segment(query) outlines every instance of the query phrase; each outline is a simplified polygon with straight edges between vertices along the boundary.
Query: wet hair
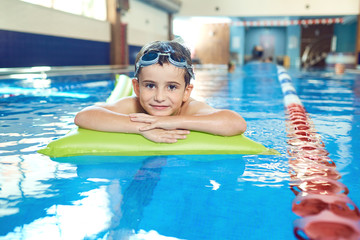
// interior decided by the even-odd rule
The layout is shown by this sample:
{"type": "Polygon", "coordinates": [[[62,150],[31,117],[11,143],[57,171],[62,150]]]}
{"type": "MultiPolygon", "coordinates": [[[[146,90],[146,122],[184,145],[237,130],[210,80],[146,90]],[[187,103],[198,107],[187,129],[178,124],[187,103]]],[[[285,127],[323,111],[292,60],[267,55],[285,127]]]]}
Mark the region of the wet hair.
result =
{"type": "MultiPolygon", "coordinates": [[[[147,53],[152,51],[159,52],[169,52],[171,53],[174,60],[185,59],[188,64],[188,65],[192,66],[191,54],[189,49],[180,43],[176,41],[157,41],[144,45],[137,55],[136,58],[135,65],[136,67],[136,64],[143,55],[147,53]]],[[[162,67],[164,63],[169,63],[168,57],[166,56],[160,56],[157,64],[161,65],[162,67]]],[[[185,73],[184,76],[185,83],[186,87],[189,83],[190,85],[191,76],[185,68],[184,70],[185,73]]],[[[141,70],[142,67],[139,68],[136,78],[140,74],[141,70]]]]}

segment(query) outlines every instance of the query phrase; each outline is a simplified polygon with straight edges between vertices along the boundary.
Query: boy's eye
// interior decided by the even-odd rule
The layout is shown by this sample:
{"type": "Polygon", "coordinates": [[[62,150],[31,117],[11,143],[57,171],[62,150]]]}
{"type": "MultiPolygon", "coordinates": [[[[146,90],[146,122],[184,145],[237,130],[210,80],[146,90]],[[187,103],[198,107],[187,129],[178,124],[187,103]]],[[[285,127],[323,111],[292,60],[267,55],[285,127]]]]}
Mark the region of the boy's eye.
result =
{"type": "Polygon", "coordinates": [[[168,86],[169,90],[171,90],[172,91],[177,89],[177,86],[175,85],[170,85],[168,86]]]}
{"type": "Polygon", "coordinates": [[[145,85],[146,88],[150,88],[151,89],[155,88],[155,84],[149,83],[145,85]]]}

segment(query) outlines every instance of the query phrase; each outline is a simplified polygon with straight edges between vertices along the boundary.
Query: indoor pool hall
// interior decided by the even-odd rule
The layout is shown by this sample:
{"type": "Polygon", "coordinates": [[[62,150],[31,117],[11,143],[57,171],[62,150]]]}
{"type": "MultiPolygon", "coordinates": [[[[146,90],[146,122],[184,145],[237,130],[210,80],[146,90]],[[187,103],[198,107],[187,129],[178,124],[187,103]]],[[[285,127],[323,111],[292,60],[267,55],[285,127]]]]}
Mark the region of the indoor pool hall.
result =
{"type": "Polygon", "coordinates": [[[52,239],[57,240],[99,239],[124,240],[257,240],[267,239],[288,240],[360,240],[360,50],[360,1],[272,1],[196,0],[1,0],[0,6],[0,240],[52,239]]]}

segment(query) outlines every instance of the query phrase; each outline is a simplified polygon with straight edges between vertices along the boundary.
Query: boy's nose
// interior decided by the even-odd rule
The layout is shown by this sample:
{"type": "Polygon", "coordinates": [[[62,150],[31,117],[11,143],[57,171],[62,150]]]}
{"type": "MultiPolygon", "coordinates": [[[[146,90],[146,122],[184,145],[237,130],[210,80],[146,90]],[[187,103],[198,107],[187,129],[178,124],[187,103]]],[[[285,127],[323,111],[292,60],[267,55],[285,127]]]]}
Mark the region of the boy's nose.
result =
{"type": "Polygon", "coordinates": [[[155,94],[155,100],[159,102],[161,102],[165,100],[165,93],[160,89],[158,89],[155,94]]]}

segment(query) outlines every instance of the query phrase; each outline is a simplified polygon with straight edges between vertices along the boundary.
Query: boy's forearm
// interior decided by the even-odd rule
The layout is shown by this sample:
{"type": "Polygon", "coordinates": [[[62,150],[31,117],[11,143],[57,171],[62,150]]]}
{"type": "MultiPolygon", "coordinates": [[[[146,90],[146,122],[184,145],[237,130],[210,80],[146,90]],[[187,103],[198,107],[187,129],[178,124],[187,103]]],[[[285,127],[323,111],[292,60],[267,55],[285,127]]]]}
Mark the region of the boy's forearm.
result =
{"type": "Polygon", "coordinates": [[[101,107],[91,107],[86,109],[85,109],[77,114],[74,120],[75,124],[80,127],[100,131],[113,132],[136,133],[140,133],[139,128],[145,125],[144,123],[132,122],[128,115],[117,113],[101,107]]]}
{"type": "Polygon", "coordinates": [[[241,116],[234,112],[226,110],[221,111],[216,112],[209,114],[198,115],[182,116],[177,116],[171,117],[174,122],[177,126],[176,128],[192,130],[210,133],[218,135],[229,136],[245,133],[246,129],[246,122],[241,116]]]}
{"type": "Polygon", "coordinates": [[[135,133],[142,134],[145,128],[151,129],[155,128],[170,129],[184,129],[205,132],[218,135],[229,136],[240,134],[246,131],[246,121],[238,114],[229,110],[222,110],[207,114],[171,116],[157,118],[153,116],[142,114],[141,119],[131,119],[129,115],[117,113],[102,107],[89,107],[78,113],[75,118],[75,124],[80,127],[100,131],[114,132],[135,133]]]}

